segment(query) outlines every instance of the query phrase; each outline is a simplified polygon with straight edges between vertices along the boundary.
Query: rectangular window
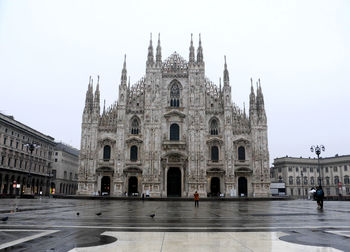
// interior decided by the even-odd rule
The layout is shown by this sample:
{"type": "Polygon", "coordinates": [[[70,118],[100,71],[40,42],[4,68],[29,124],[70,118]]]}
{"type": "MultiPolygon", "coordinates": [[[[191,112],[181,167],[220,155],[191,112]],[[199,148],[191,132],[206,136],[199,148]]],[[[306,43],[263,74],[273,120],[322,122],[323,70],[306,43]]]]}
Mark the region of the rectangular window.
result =
{"type": "Polygon", "coordinates": [[[21,149],[23,150],[24,149],[24,145],[23,143],[21,149]]]}
{"type": "Polygon", "coordinates": [[[55,156],[59,155],[58,154],[58,152],[55,152],[55,156]]]}
{"type": "Polygon", "coordinates": [[[7,139],[5,136],[4,139],[3,144],[6,145],[7,139]]]}
{"type": "Polygon", "coordinates": [[[16,168],[17,163],[17,159],[14,159],[14,168],[16,168]]]}
{"type": "Polygon", "coordinates": [[[16,150],[18,148],[19,142],[16,142],[16,150]]]}
{"type": "Polygon", "coordinates": [[[64,171],[64,179],[67,179],[67,171],[64,171]]]}
{"type": "Polygon", "coordinates": [[[8,166],[10,166],[11,160],[11,158],[8,158],[8,166]]]}
{"type": "Polygon", "coordinates": [[[52,170],[52,178],[54,178],[55,180],[56,176],[56,170],[52,170]]]}
{"type": "Polygon", "coordinates": [[[23,168],[22,167],[23,160],[20,160],[19,168],[23,168]]]}
{"type": "Polygon", "coordinates": [[[11,148],[13,144],[13,140],[10,140],[10,146],[11,148]]]}
{"type": "Polygon", "coordinates": [[[299,187],[298,189],[298,195],[300,196],[301,195],[301,191],[299,187]]]}
{"type": "Polygon", "coordinates": [[[303,170],[303,172],[306,172],[306,167],[304,167],[303,170]]]}
{"type": "Polygon", "coordinates": [[[292,172],[292,167],[288,167],[288,171],[291,172],[292,172]]]}
{"type": "Polygon", "coordinates": [[[325,169],[327,174],[329,171],[328,167],[325,167],[327,168],[325,169]]]}
{"type": "Polygon", "coordinates": [[[73,179],[73,175],[71,171],[70,176],[70,178],[68,179],[72,180],[73,179]]]}
{"type": "Polygon", "coordinates": [[[291,196],[293,196],[294,192],[293,193],[293,188],[290,189],[291,196]]]}
{"type": "Polygon", "coordinates": [[[330,195],[330,188],[326,188],[327,195],[330,195]]]}
{"type": "Polygon", "coordinates": [[[344,165],[344,171],[347,171],[348,169],[347,165],[344,165]]]}
{"type": "Polygon", "coordinates": [[[313,172],[313,167],[310,167],[310,172],[313,172]]]}
{"type": "Polygon", "coordinates": [[[296,172],[300,171],[299,170],[299,167],[296,167],[296,172]]]}
{"type": "Polygon", "coordinates": [[[55,162],[57,162],[57,158],[56,157],[55,162]]]}
{"type": "Polygon", "coordinates": [[[336,166],[333,168],[335,173],[336,171],[337,173],[337,167],[336,166]]]}
{"type": "Polygon", "coordinates": [[[278,167],[278,172],[281,172],[282,168],[281,170],[281,167],[278,167]]]}
{"type": "Polygon", "coordinates": [[[1,158],[1,165],[5,164],[4,163],[4,161],[5,157],[3,155],[1,158]]]}

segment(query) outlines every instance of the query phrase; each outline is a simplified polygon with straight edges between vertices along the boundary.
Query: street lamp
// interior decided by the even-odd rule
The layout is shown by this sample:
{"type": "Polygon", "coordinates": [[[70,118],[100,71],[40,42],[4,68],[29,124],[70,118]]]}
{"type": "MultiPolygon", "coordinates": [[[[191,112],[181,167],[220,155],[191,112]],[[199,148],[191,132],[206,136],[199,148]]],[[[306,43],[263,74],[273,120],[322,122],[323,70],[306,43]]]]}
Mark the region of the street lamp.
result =
{"type": "Polygon", "coordinates": [[[304,194],[303,187],[304,179],[303,175],[303,171],[301,171],[301,180],[302,194],[302,199],[304,199],[304,194]]]}
{"type": "Polygon", "coordinates": [[[322,145],[318,146],[317,144],[316,148],[314,145],[310,147],[311,152],[314,152],[314,150],[318,158],[318,169],[317,167],[319,174],[319,186],[321,186],[321,172],[319,162],[319,157],[322,151],[323,152],[325,151],[325,147],[322,145]]]}
{"type": "Polygon", "coordinates": [[[32,191],[31,190],[31,169],[33,157],[33,154],[32,154],[35,149],[40,148],[40,145],[36,143],[34,141],[31,143],[26,143],[24,146],[28,147],[29,150],[31,155],[29,171],[28,173],[27,188],[30,188],[30,195],[32,191]]]}

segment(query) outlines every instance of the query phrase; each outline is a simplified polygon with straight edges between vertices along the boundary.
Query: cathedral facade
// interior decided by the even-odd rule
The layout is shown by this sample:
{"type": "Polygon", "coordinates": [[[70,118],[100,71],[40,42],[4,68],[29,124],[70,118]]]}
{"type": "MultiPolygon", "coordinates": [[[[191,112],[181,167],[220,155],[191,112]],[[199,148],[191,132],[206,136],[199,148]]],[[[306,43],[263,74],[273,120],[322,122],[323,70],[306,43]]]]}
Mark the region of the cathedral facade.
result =
{"type": "Polygon", "coordinates": [[[205,64],[203,58],[203,51],[200,38],[196,54],[191,37],[188,61],[175,52],[163,61],[159,36],[155,56],[151,38],[148,50],[145,76],[131,87],[127,80],[126,59],[124,61],[119,88],[119,96],[116,103],[100,111],[100,101],[99,80],[94,93],[92,80],[90,77],[82,119],[82,126],[78,190],[79,195],[109,195],[113,196],[140,195],[155,197],[193,197],[195,190],[203,197],[215,196],[228,197],[246,196],[255,197],[265,197],[269,196],[270,176],[267,131],[267,123],[263,95],[259,80],[255,91],[251,85],[249,115],[232,102],[229,75],[225,58],[223,77],[223,85],[216,85],[205,76],[205,64]]]}

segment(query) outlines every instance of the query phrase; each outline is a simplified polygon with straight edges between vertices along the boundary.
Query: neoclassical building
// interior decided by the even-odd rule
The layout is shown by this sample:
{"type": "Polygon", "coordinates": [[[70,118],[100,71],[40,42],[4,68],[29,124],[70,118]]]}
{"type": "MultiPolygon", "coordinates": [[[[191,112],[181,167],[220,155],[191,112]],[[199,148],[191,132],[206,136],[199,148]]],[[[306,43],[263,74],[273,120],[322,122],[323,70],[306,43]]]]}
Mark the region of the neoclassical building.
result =
{"type": "Polygon", "coordinates": [[[269,195],[270,176],[267,131],[267,123],[262,90],[259,81],[256,90],[251,86],[249,114],[232,102],[229,75],[225,58],[223,77],[223,86],[214,84],[205,75],[205,64],[203,58],[203,51],[200,38],[196,56],[192,38],[190,44],[188,61],[175,52],[166,59],[162,61],[160,38],[154,54],[151,38],[149,45],[145,76],[132,86],[127,80],[126,59],[124,61],[119,88],[119,96],[116,103],[100,111],[100,102],[99,79],[94,93],[93,82],[90,76],[82,119],[82,126],[80,160],[78,180],[78,195],[94,195],[98,194],[120,196],[127,194],[134,195],[143,193],[152,197],[193,197],[193,192],[198,191],[202,197],[222,195],[226,197],[244,196],[265,197],[269,195]]]}

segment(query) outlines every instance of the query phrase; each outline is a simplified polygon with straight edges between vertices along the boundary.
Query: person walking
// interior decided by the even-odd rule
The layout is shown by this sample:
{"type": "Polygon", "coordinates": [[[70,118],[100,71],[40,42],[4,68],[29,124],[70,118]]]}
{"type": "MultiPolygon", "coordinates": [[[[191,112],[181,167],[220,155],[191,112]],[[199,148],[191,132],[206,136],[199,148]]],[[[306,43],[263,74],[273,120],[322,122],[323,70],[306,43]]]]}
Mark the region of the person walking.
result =
{"type": "Polygon", "coordinates": [[[199,207],[199,195],[197,191],[195,191],[194,195],[195,207],[199,207]]]}
{"type": "Polygon", "coordinates": [[[323,208],[324,192],[321,185],[319,187],[318,186],[315,194],[317,202],[318,208],[319,209],[323,209],[323,208]]]}

